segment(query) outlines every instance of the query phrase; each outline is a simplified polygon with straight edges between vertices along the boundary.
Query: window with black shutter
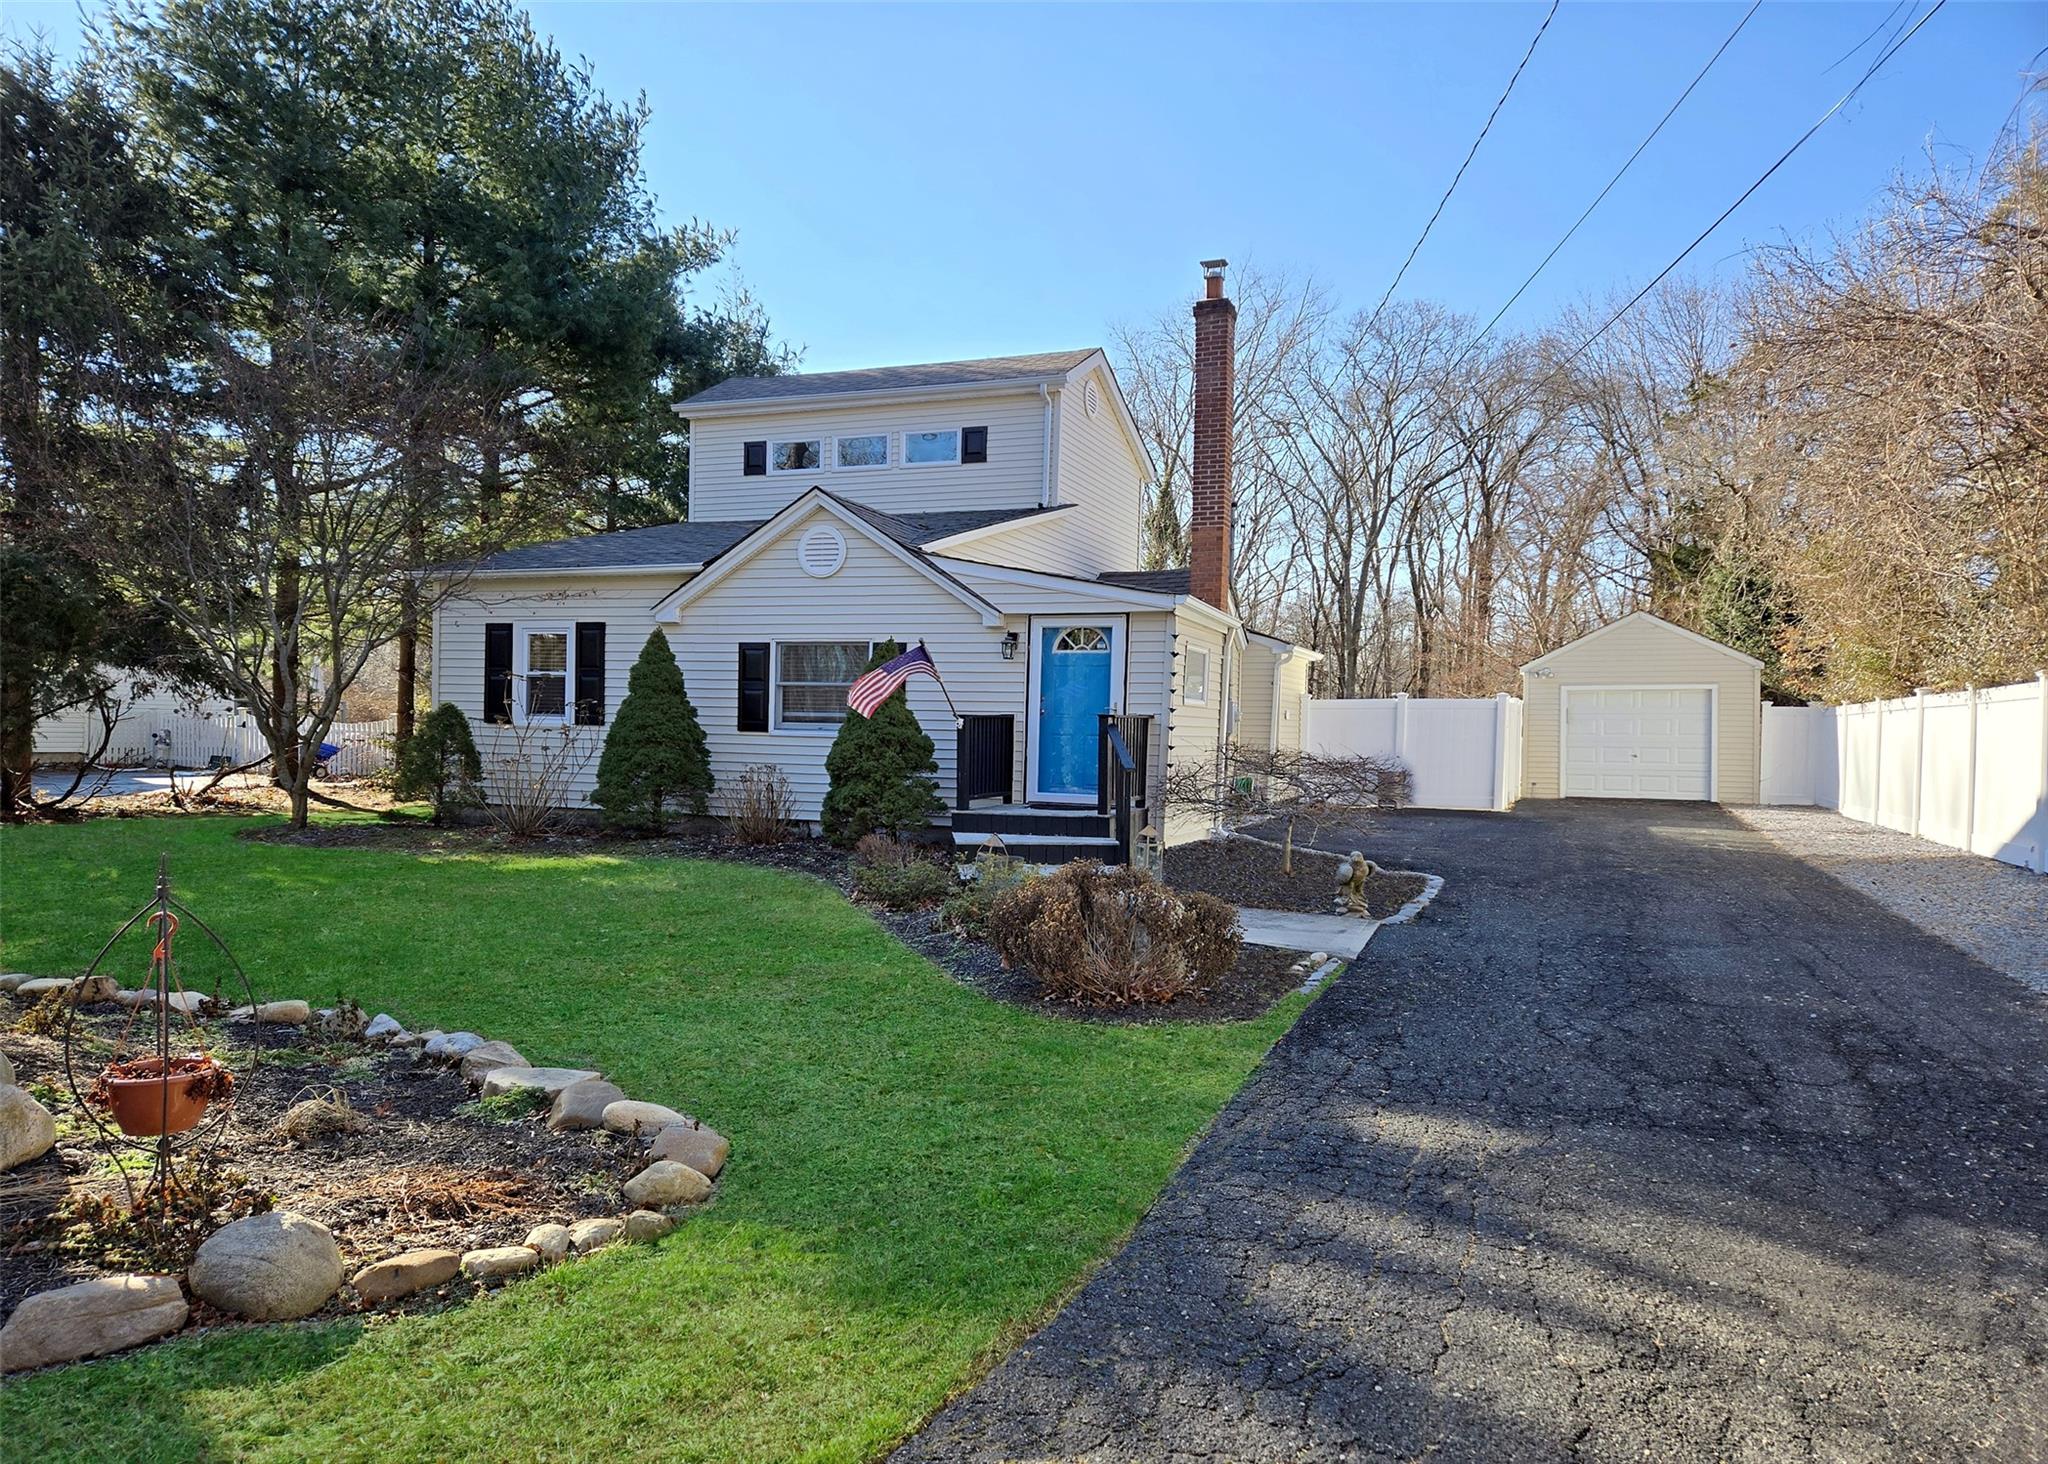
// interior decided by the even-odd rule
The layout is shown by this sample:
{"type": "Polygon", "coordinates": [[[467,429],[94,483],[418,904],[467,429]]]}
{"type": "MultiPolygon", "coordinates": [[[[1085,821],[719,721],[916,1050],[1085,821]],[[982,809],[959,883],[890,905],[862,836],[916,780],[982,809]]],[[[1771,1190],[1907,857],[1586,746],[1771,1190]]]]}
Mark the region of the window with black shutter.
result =
{"type": "Polygon", "coordinates": [[[513,668],[513,625],[509,622],[490,622],[485,626],[485,649],[483,703],[483,716],[486,723],[511,723],[511,687],[513,668]]]}
{"type": "Polygon", "coordinates": [[[738,647],[737,729],[743,731],[768,731],[769,725],[770,647],[769,643],[741,643],[738,647]]]}
{"type": "Polygon", "coordinates": [[[605,659],[606,624],[602,622],[578,622],[575,627],[574,675],[575,679],[575,722],[580,725],[602,725],[605,721],[606,700],[605,659]]]}
{"type": "Polygon", "coordinates": [[[746,441],[743,445],[743,476],[767,475],[768,445],[765,440],[746,441]]]}
{"type": "Polygon", "coordinates": [[[961,451],[961,462],[966,463],[987,463],[987,458],[988,429],[985,425],[962,428],[961,451]]]}

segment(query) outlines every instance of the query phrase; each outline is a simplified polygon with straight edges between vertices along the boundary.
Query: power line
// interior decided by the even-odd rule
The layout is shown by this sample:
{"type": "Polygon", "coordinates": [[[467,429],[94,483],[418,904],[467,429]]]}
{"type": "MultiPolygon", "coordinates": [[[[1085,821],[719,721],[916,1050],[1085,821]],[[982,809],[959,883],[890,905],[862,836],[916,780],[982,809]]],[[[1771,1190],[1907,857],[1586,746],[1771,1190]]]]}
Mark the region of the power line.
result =
{"type": "Polygon", "coordinates": [[[1897,0],[1892,8],[1865,36],[1828,66],[1820,74],[1824,76],[1830,73],[1860,51],[1890,24],[1899,11],[1907,7],[1908,0],[1897,0]]]}
{"type": "Polygon", "coordinates": [[[1551,6],[1512,75],[1446,190],[1400,268],[1373,311],[1371,319],[1376,321],[1426,241],[1520,77],[1559,8],[1562,0],[1552,0],[1551,6]]]}
{"type": "Polygon", "coordinates": [[[1670,107],[1568,229],[1461,353],[1460,360],[1478,346],[1584,224],[1664,128],[1742,31],[1760,7],[1763,0],[1754,0],[1749,8],[1670,107]]]}
{"type": "Polygon", "coordinates": [[[1655,276],[1541,379],[1545,381],[1569,367],[1614,325],[1658,285],[1794,155],[1861,90],[1863,86],[1943,8],[1949,0],[1938,0],[1904,35],[1879,54],[1862,76],[1751,184],[1655,276]]]}

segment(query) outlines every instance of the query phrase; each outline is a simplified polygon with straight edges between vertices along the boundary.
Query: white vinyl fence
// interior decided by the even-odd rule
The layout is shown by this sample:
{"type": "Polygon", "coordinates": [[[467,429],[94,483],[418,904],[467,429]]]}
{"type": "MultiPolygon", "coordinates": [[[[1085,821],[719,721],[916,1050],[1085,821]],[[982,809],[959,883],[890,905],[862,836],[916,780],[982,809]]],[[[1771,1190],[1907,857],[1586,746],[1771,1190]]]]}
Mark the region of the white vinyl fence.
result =
{"type": "Polygon", "coordinates": [[[1837,707],[1764,707],[1762,802],[1830,807],[1848,817],[2042,872],[2048,872],[2048,672],[2032,682],[1837,707]]]}
{"type": "Polygon", "coordinates": [[[1503,810],[1511,807],[1522,791],[1522,701],[1503,694],[1488,699],[1412,698],[1405,695],[1376,699],[1308,700],[1305,708],[1304,750],[1322,755],[1373,755],[1394,758],[1411,770],[1415,806],[1460,809],[1503,810]]]}
{"type": "MultiPolygon", "coordinates": [[[[108,767],[164,767],[201,770],[244,765],[266,757],[269,747],[255,718],[245,711],[207,711],[191,707],[147,706],[122,717],[99,763],[108,767]]],[[[340,749],[328,764],[332,777],[362,777],[390,767],[394,761],[395,717],[384,720],[333,724],[325,739],[340,749]]],[[[96,718],[90,726],[53,732],[49,739],[52,752],[60,750],[75,756],[98,744],[99,730],[96,718]]]]}

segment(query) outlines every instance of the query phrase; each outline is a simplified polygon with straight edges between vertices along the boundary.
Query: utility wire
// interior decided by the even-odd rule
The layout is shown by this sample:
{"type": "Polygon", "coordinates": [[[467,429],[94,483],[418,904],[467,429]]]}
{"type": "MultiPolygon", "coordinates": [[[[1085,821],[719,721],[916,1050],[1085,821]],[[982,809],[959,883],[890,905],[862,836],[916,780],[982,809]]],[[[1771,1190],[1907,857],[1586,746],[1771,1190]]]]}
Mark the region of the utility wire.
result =
{"type": "Polygon", "coordinates": [[[1822,77],[1829,74],[1857,53],[1889,25],[1900,10],[1906,8],[1909,0],[1897,0],[1891,9],[1864,37],[1821,72],[1822,77]]]}
{"type": "Polygon", "coordinates": [[[1460,361],[1481,343],[1583,225],[1660,133],[1746,26],[1762,4],[1762,0],[1754,0],[1750,7],[1671,106],[1556,243],[1460,354],[1460,361]]]}
{"type": "Polygon", "coordinates": [[[1373,311],[1371,320],[1376,321],[1417,256],[1491,128],[1559,8],[1562,0],[1552,0],[1551,6],[1468,152],[1400,268],[1373,311]]]}
{"type": "Polygon", "coordinates": [[[1566,369],[1660,283],[1810,140],[1824,125],[1857,95],[1865,84],[1943,8],[1949,0],[1938,0],[1904,35],[1879,54],[1860,78],[1689,244],[1546,375],[1544,381],[1566,369]]]}

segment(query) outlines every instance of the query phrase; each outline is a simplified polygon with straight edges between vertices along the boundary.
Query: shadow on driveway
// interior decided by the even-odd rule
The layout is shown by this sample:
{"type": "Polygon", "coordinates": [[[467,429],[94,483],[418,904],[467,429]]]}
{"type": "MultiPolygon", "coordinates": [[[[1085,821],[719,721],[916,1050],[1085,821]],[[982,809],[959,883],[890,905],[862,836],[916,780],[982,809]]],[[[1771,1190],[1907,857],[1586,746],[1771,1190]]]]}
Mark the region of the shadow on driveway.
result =
{"type": "Polygon", "coordinates": [[[2048,1003],[1705,806],[1563,802],[1508,815],[1403,813],[1319,841],[1447,876],[1446,889],[1414,925],[1387,928],[1273,1051],[1115,1259],[1044,1329],[898,1451],[898,1460],[1016,1459],[1639,1458],[2044,1458],[2048,1441],[2048,1003]]]}

